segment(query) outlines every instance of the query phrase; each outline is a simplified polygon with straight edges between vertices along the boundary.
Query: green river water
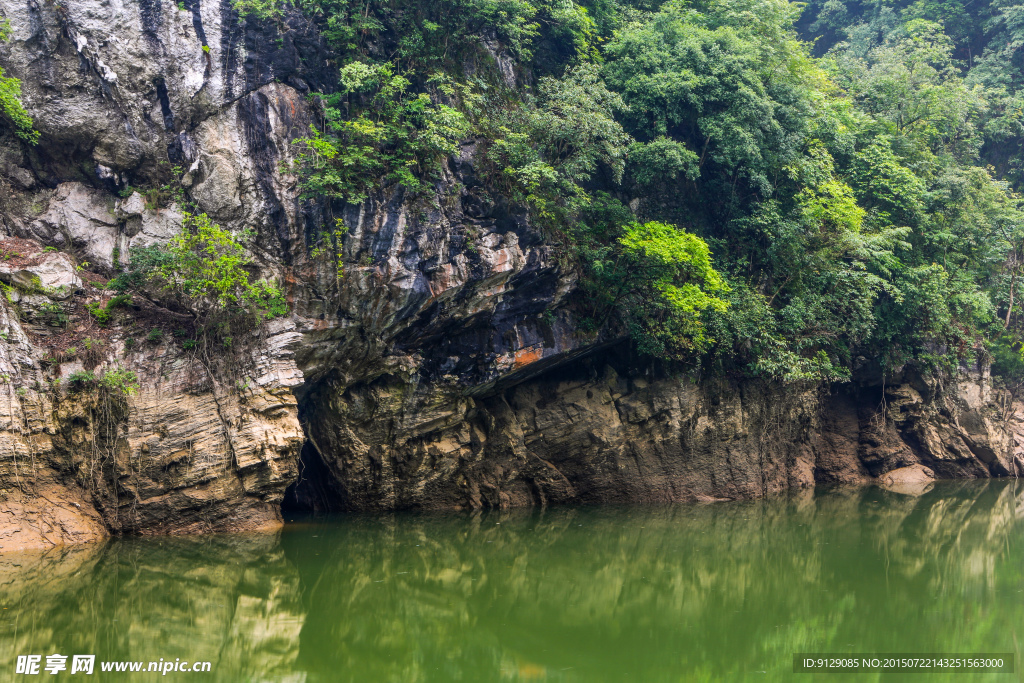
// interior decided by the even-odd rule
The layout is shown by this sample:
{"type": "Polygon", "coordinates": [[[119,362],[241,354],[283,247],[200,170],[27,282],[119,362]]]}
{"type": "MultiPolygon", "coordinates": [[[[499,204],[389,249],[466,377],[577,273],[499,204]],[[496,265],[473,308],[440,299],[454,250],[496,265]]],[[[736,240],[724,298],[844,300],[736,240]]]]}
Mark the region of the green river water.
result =
{"type": "Polygon", "coordinates": [[[1021,680],[1021,674],[794,674],[793,655],[798,652],[969,653],[1014,652],[1019,662],[1024,630],[1024,482],[944,482],[919,496],[871,488],[824,491],[758,501],[659,507],[563,508],[505,513],[359,516],[291,520],[280,534],[132,539],[34,554],[0,555],[0,680],[184,680],[321,682],[518,681],[682,681],[1021,680]],[[18,675],[14,666],[18,655],[96,654],[96,674],[18,675]],[[211,661],[211,673],[101,673],[99,661],[211,661]]]}

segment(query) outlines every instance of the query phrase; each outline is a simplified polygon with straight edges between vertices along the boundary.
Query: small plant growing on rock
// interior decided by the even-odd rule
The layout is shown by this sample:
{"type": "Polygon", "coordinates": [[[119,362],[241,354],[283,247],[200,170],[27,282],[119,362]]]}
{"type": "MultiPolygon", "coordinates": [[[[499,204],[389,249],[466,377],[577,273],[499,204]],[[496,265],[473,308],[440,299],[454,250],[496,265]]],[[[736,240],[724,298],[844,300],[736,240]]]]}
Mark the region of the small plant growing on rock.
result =
{"type": "MultiPolygon", "coordinates": [[[[266,322],[274,317],[288,315],[289,307],[277,284],[260,277],[258,265],[249,254],[244,243],[252,236],[250,231],[233,233],[212,222],[206,214],[196,215],[185,213],[181,232],[166,245],[132,249],[128,269],[112,280],[109,286],[121,292],[133,291],[165,309],[171,319],[177,317],[182,323],[170,334],[182,340],[182,350],[194,352],[192,359],[212,375],[221,371],[237,373],[239,363],[249,362],[245,345],[262,333],[266,322]]],[[[165,334],[162,329],[152,329],[145,340],[154,344],[162,341],[165,334]]]]}
{"type": "Polygon", "coordinates": [[[348,232],[348,228],[341,219],[336,219],[333,232],[323,231],[309,254],[312,260],[328,260],[333,264],[336,275],[340,279],[344,274],[343,246],[342,242],[344,235],[348,232]]]}
{"type": "Polygon", "coordinates": [[[279,0],[235,0],[232,4],[242,17],[255,16],[261,19],[270,19],[279,17],[281,14],[281,9],[279,0]]]}
{"type": "Polygon", "coordinates": [[[87,368],[92,368],[99,364],[104,355],[105,342],[101,340],[87,337],[82,342],[85,348],[82,354],[82,360],[87,368]]]}
{"type": "Polygon", "coordinates": [[[70,391],[81,391],[97,388],[110,397],[125,397],[133,395],[137,392],[140,386],[138,378],[135,372],[118,367],[112,370],[108,370],[99,376],[89,371],[77,371],[69,375],[65,381],[70,391]]]}
{"type": "Polygon", "coordinates": [[[164,194],[160,188],[149,188],[143,194],[144,204],[144,208],[149,211],[155,211],[160,208],[164,200],[164,194]]]}
{"type": "Polygon", "coordinates": [[[15,286],[22,291],[29,294],[42,294],[48,297],[63,298],[70,294],[70,286],[60,286],[52,287],[43,284],[41,279],[38,275],[34,275],[27,286],[15,284],[15,286]]]}
{"type": "Polygon", "coordinates": [[[132,299],[130,294],[123,293],[115,296],[108,300],[105,305],[98,302],[93,302],[85,305],[88,311],[97,321],[100,325],[104,325],[108,324],[115,309],[126,306],[131,303],[132,299]]]}
{"type": "Polygon", "coordinates": [[[85,371],[77,371],[70,374],[65,381],[70,391],[81,391],[89,388],[95,385],[96,379],[95,375],[91,372],[85,371]]]}
{"type": "Polygon", "coordinates": [[[39,305],[38,311],[43,320],[50,326],[59,327],[66,327],[69,317],[63,304],[56,302],[48,301],[39,305]]]}
{"type": "Polygon", "coordinates": [[[245,319],[245,325],[287,314],[288,306],[276,284],[250,275],[255,266],[242,241],[251,236],[250,231],[235,235],[213,223],[206,214],[184,214],[183,231],[164,248],[156,246],[132,250],[131,268],[111,282],[111,286],[121,291],[132,289],[149,292],[153,298],[177,310],[191,313],[200,327],[207,327],[234,320],[245,319]]]}
{"type": "Polygon", "coordinates": [[[139,390],[140,386],[137,374],[133,371],[127,370],[119,367],[116,369],[107,371],[100,377],[98,381],[100,388],[117,395],[126,396],[134,395],[139,390]]]}
{"type": "Polygon", "coordinates": [[[184,309],[194,311],[197,318],[208,320],[221,312],[267,319],[287,313],[287,305],[279,289],[273,283],[253,278],[246,269],[254,264],[242,244],[241,239],[251,237],[251,232],[236,236],[214,224],[206,214],[192,215],[186,213],[182,232],[170,241],[167,250],[169,258],[155,269],[154,277],[161,285],[163,290],[177,300],[184,309]]]}

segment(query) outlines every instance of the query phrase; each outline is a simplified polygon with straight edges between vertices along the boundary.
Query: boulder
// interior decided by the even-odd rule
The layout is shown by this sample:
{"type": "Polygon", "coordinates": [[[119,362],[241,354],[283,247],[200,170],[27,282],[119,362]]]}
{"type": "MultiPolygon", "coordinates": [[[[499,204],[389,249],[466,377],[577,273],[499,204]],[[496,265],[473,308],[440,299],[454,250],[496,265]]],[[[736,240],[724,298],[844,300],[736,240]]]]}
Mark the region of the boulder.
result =
{"type": "Polygon", "coordinates": [[[932,489],[935,475],[932,470],[920,464],[915,464],[893,470],[879,477],[878,482],[884,488],[890,491],[907,495],[921,495],[932,489]]]}
{"type": "Polygon", "coordinates": [[[7,262],[0,262],[0,280],[23,291],[38,292],[54,299],[67,299],[83,284],[76,272],[76,267],[72,258],[64,253],[56,252],[44,253],[32,260],[37,262],[24,265],[12,265],[7,262]]]}

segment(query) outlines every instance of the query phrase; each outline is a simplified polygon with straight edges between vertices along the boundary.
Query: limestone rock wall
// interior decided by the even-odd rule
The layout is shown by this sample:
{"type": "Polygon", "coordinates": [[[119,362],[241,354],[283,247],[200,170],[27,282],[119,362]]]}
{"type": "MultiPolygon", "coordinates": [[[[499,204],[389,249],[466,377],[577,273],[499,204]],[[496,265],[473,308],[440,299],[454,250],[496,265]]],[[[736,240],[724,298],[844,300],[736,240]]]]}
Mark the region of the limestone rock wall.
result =
{"type": "Polygon", "coordinates": [[[250,385],[232,388],[196,377],[195,367],[168,346],[125,352],[123,340],[99,336],[91,341],[104,351],[92,369],[98,377],[105,368],[133,367],[140,377],[140,391],[128,397],[109,394],[94,385],[78,386],[72,381],[74,372],[84,372],[83,359],[54,363],[47,346],[33,346],[30,340],[39,333],[14,321],[11,304],[0,306],[6,339],[0,369],[0,551],[99,539],[111,533],[150,533],[271,528],[281,524],[280,502],[297,474],[297,460],[303,437],[292,387],[296,379],[279,371],[280,359],[263,358],[250,385]]]}
{"type": "Polygon", "coordinates": [[[980,370],[965,369],[957,382],[926,379],[908,368],[898,382],[888,386],[796,387],[753,381],[711,380],[697,383],[687,376],[668,377],[651,367],[639,368],[613,350],[478,398],[432,384],[415,385],[390,377],[340,390],[324,384],[308,409],[309,456],[326,460],[333,491],[319,492],[309,478],[302,481],[308,505],[354,509],[511,507],[566,502],[606,503],[702,501],[756,497],[817,484],[924,483],[934,478],[1007,476],[1013,474],[1020,447],[1011,441],[1007,422],[993,397],[989,378],[980,370]]]}

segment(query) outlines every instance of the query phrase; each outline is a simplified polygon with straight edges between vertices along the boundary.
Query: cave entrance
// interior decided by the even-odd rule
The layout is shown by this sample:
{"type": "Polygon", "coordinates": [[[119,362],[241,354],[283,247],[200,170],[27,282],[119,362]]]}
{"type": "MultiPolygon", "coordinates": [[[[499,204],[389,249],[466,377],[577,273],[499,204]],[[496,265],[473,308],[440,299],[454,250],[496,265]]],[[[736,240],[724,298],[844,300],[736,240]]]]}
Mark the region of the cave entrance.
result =
{"type": "Polygon", "coordinates": [[[282,513],[308,513],[321,514],[344,510],[345,494],[336,484],[334,478],[312,442],[307,438],[301,450],[298,466],[300,475],[286,490],[282,505],[282,513]]]}

